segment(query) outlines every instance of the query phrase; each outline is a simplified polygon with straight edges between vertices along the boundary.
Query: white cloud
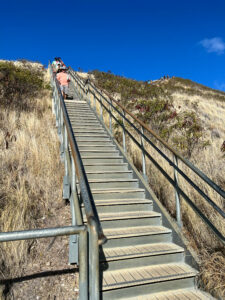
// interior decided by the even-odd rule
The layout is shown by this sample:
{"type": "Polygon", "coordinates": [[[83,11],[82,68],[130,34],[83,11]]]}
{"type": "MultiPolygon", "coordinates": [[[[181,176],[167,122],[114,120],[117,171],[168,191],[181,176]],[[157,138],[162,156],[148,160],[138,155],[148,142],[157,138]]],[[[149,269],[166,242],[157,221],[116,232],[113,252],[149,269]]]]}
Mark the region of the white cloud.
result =
{"type": "Polygon", "coordinates": [[[205,48],[207,52],[211,53],[222,54],[225,52],[225,43],[222,38],[218,37],[214,37],[214,38],[208,39],[204,39],[198,43],[205,48]]]}

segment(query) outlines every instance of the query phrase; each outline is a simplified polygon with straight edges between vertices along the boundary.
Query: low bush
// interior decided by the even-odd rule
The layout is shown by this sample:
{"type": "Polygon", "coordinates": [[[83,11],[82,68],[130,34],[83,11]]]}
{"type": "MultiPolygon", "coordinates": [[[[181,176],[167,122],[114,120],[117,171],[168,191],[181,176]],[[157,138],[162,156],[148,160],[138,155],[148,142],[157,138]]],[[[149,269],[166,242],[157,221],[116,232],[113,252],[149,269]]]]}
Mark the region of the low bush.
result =
{"type": "Polygon", "coordinates": [[[34,98],[45,88],[43,73],[42,71],[36,68],[24,67],[20,67],[11,62],[0,62],[0,104],[2,107],[15,109],[19,111],[25,110],[26,111],[32,110],[33,105],[34,106],[33,102],[34,98]]]}

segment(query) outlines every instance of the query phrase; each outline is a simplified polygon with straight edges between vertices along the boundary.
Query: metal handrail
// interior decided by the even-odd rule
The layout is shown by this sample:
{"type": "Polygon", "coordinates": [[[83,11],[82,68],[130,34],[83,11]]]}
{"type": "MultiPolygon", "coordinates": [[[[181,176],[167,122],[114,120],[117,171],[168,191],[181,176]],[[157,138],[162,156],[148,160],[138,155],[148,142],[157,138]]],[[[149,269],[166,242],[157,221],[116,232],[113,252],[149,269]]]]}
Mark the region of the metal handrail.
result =
{"type": "MultiPolygon", "coordinates": [[[[172,148],[141,121],[110,95],[107,92],[103,91],[107,96],[110,100],[110,101],[104,96],[101,89],[90,81],[90,79],[85,81],[78,76],[71,68],[70,70],[71,74],[77,81],[82,89],[84,93],[90,92],[94,95],[101,105],[101,111],[103,106],[104,108],[110,115],[123,129],[123,134],[127,134],[136,144],[142,151],[143,155],[146,155],[154,164],[166,178],[174,187],[176,192],[177,220],[180,226],[181,225],[180,210],[179,198],[179,194],[183,196],[186,201],[223,243],[225,243],[225,238],[223,235],[212,223],[201,211],[194,203],[183,191],[178,184],[176,171],[177,172],[182,175],[187,182],[192,185],[195,190],[224,218],[225,214],[220,207],[219,207],[179,168],[177,162],[177,157],[182,161],[201,178],[222,197],[225,197],[225,192],[217,185],[187,160],[184,158],[172,148]],[[145,149],[143,146],[143,140],[141,144],[140,144],[125,127],[124,120],[122,125],[118,120],[108,108],[103,104],[101,100],[97,98],[95,94],[91,89],[91,88],[99,94],[100,98],[103,98],[134,130],[143,138],[165,159],[169,162],[170,165],[174,167],[174,180],[168,175],[154,159],[145,149]],[[143,128],[152,135],[174,154],[174,163],[144,134],[143,128]],[[125,117],[125,113],[129,115],[141,125],[141,131],[127,118],[125,117]],[[116,103],[122,110],[122,114],[112,103],[112,102],[116,103]],[[84,87],[88,83],[88,90],[84,87]]],[[[143,170],[145,166],[143,162],[143,170]]]]}

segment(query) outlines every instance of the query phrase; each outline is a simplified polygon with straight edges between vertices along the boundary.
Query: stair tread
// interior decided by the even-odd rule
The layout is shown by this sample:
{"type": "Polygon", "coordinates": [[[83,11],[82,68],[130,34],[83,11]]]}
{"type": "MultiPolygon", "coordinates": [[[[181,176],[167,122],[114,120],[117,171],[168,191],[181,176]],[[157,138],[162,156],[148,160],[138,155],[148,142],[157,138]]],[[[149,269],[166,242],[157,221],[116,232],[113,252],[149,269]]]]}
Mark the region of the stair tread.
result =
{"type": "Polygon", "coordinates": [[[95,200],[95,204],[98,206],[99,205],[106,205],[108,206],[121,204],[122,205],[139,204],[150,204],[154,201],[147,199],[139,199],[133,198],[135,199],[119,199],[99,200],[95,200]]]}
{"type": "Polygon", "coordinates": [[[123,165],[121,166],[125,165],[128,165],[128,163],[110,163],[107,162],[103,163],[84,163],[85,166],[119,166],[123,165]]]}
{"type": "MultiPolygon", "coordinates": [[[[85,140],[87,141],[83,140],[82,141],[78,141],[78,146],[79,144],[79,143],[90,142],[102,142],[102,140],[85,140]]],[[[107,139],[107,141],[111,142],[111,140],[108,136],[107,139]]],[[[78,136],[77,135],[77,137],[78,137],[78,136]]],[[[79,135],[79,137],[80,137],[80,136],[79,135]]],[[[89,146],[89,145],[88,144],[88,146],[89,146]]]]}
{"type": "Polygon", "coordinates": [[[97,153],[111,153],[115,152],[118,153],[118,150],[80,150],[81,155],[83,151],[84,152],[97,153]]]}
{"type": "Polygon", "coordinates": [[[102,144],[98,145],[94,144],[90,145],[79,145],[79,147],[97,147],[95,148],[102,147],[107,147],[111,146],[113,148],[116,146],[112,144],[114,143],[111,144],[113,145],[106,145],[104,144],[100,145],[102,144]]]}
{"type": "Polygon", "coordinates": [[[211,296],[203,292],[193,288],[189,289],[180,289],[163,292],[155,293],[153,294],[140,296],[132,297],[127,298],[127,300],[206,300],[213,299],[211,296]]]}
{"type": "Polygon", "coordinates": [[[124,237],[140,236],[149,235],[162,234],[166,233],[170,233],[173,232],[169,229],[163,226],[153,226],[150,225],[146,226],[140,226],[130,227],[110,228],[104,229],[104,233],[108,239],[116,239],[124,237]]]}
{"type": "Polygon", "coordinates": [[[123,178],[114,178],[110,179],[91,179],[87,182],[92,183],[104,183],[108,182],[106,183],[111,182],[138,182],[138,180],[137,179],[123,178]]]}
{"type": "Polygon", "coordinates": [[[99,217],[100,221],[121,220],[124,219],[134,219],[147,218],[160,217],[161,215],[162,214],[152,211],[132,211],[130,212],[121,212],[99,213],[99,217]]]}
{"type": "Polygon", "coordinates": [[[144,191],[142,192],[146,191],[144,189],[136,188],[132,189],[122,188],[110,188],[106,189],[91,189],[91,190],[93,194],[98,193],[120,193],[135,192],[144,191]]]}
{"type": "Polygon", "coordinates": [[[118,212],[100,213],[99,215],[100,217],[108,219],[109,218],[117,218],[118,215],[118,218],[123,218],[141,216],[139,217],[156,216],[161,216],[161,214],[157,212],[153,211],[132,211],[130,212],[118,212]]]}
{"type": "Polygon", "coordinates": [[[110,171],[103,171],[99,170],[101,171],[87,171],[86,174],[115,174],[120,173],[118,174],[123,173],[132,173],[132,172],[131,170],[125,171],[112,171],[114,170],[110,171]]]}
{"type": "Polygon", "coordinates": [[[89,135],[85,135],[81,133],[76,133],[77,138],[78,136],[81,137],[105,137],[109,138],[109,137],[106,133],[105,135],[105,131],[104,134],[98,134],[100,133],[96,134],[93,133],[89,135]]]}
{"type": "Polygon", "coordinates": [[[154,265],[150,266],[131,268],[127,269],[123,269],[112,271],[107,271],[103,273],[103,285],[102,287],[103,291],[140,285],[148,283],[160,282],[177,279],[186,278],[192,277],[197,275],[197,271],[192,268],[188,265],[184,263],[170,263],[168,264],[154,265]]]}
{"type": "Polygon", "coordinates": [[[120,247],[116,247],[108,248],[104,249],[104,255],[107,261],[126,259],[137,257],[149,256],[160,255],[171,253],[177,253],[184,252],[183,248],[173,243],[156,243],[152,244],[144,244],[128,246],[120,247]]]}

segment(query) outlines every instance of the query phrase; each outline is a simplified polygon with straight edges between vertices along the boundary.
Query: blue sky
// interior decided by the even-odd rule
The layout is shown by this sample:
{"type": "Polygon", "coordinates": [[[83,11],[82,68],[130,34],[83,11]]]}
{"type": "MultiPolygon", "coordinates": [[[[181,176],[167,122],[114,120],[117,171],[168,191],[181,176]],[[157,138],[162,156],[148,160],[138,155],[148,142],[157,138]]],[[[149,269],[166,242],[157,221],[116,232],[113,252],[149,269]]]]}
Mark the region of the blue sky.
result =
{"type": "Polygon", "coordinates": [[[26,58],[32,60],[37,60],[45,64],[56,56],[61,56],[65,63],[77,69],[79,67],[86,71],[96,69],[106,71],[110,70],[114,73],[139,80],[156,79],[164,75],[177,76],[190,79],[214,88],[225,90],[225,0],[190,0],[186,1],[164,0],[129,0],[92,0],[78,1],[74,0],[60,1],[11,0],[0,2],[0,59],[9,59],[26,58]]]}

